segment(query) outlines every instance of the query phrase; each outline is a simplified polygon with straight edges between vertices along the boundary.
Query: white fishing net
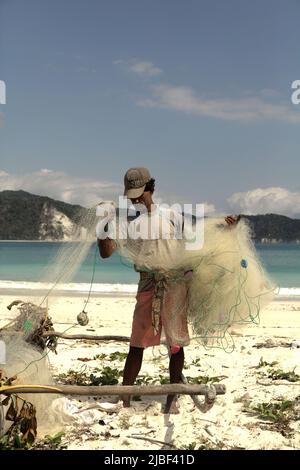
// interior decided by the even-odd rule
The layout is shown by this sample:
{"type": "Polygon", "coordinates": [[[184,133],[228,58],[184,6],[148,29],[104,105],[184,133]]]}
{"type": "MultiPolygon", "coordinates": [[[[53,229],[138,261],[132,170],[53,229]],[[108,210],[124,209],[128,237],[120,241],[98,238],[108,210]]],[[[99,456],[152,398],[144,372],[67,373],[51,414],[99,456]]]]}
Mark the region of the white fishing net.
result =
{"type": "MultiPolygon", "coordinates": [[[[53,384],[49,360],[49,351],[55,349],[56,339],[45,339],[42,334],[54,329],[49,316],[63,285],[73,280],[74,276],[84,261],[95,239],[95,227],[96,221],[94,207],[78,216],[77,224],[71,242],[63,243],[57,253],[45,268],[40,280],[48,286],[46,290],[40,297],[26,296],[26,302],[17,301],[10,307],[16,316],[11,322],[0,330],[0,339],[6,344],[6,364],[1,365],[2,375],[8,379],[16,377],[13,381],[13,385],[23,384],[28,385],[49,385],[53,384]]],[[[64,407],[58,404],[65,400],[53,394],[19,394],[21,398],[31,403],[36,409],[36,413],[38,434],[52,433],[63,428],[66,423],[70,421],[70,416],[62,411],[64,407]]],[[[5,419],[4,408],[0,406],[0,434],[6,432],[12,423],[5,419]]],[[[78,325],[75,317],[78,312],[74,312],[74,326],[78,325]]]]}
{"type": "Polygon", "coordinates": [[[250,322],[259,323],[259,310],[273,299],[276,287],[263,268],[251,239],[251,231],[245,219],[233,226],[228,226],[224,219],[204,219],[204,242],[202,247],[190,250],[185,240],[168,240],[164,239],[148,240],[118,240],[118,247],[125,264],[133,263],[138,271],[147,272],[154,277],[154,282],[163,282],[164,293],[162,303],[173,323],[173,331],[168,333],[174,343],[185,344],[184,333],[176,324],[185,311],[195,337],[206,346],[218,346],[228,350],[233,349],[233,343],[227,329],[233,325],[240,325],[250,322]]]}

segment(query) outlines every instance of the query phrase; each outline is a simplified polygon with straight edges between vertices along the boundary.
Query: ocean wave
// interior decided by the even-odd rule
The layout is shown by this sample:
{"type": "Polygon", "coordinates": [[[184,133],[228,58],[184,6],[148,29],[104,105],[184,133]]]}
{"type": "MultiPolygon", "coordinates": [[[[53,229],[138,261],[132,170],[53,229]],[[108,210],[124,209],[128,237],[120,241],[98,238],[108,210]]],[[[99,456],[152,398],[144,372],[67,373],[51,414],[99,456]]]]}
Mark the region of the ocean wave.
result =
{"type": "MultiPolygon", "coordinates": [[[[53,284],[49,283],[39,282],[15,281],[7,280],[0,280],[0,290],[17,290],[27,291],[28,289],[29,295],[33,291],[47,291],[51,289],[55,292],[83,293],[84,294],[88,293],[90,289],[90,283],[77,283],[57,284],[53,289],[53,284]]],[[[93,284],[91,292],[97,294],[108,294],[112,293],[127,294],[135,294],[137,290],[137,284],[114,284],[102,283],[98,283],[93,284]]]]}
{"type": "MultiPolygon", "coordinates": [[[[4,280],[0,280],[0,290],[13,290],[32,291],[47,291],[53,288],[53,284],[50,283],[38,282],[18,281],[4,280]]],[[[91,292],[97,294],[109,294],[113,293],[126,294],[135,294],[137,290],[137,284],[123,284],[119,283],[115,284],[103,283],[94,283],[91,292]]],[[[53,289],[57,292],[83,293],[84,294],[88,293],[90,289],[90,283],[68,283],[66,284],[59,284],[53,289]]],[[[283,287],[285,288],[280,288],[277,297],[295,297],[300,296],[300,287],[283,287]]]]}

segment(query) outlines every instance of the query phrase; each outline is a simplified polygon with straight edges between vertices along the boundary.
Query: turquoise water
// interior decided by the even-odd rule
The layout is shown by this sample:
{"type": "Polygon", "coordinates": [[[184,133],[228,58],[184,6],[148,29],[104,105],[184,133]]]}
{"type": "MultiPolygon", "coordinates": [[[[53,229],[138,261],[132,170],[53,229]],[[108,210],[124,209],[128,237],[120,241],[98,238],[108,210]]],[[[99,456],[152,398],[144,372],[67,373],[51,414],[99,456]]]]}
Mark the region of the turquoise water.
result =
{"type": "MultiPolygon", "coordinates": [[[[45,268],[53,259],[59,250],[64,244],[57,242],[0,242],[0,280],[25,281],[41,281],[45,272],[45,268]]],[[[123,264],[117,254],[108,259],[101,259],[97,251],[94,282],[97,283],[117,283],[126,284],[137,283],[138,277],[137,273],[130,267],[123,264]]],[[[84,262],[72,280],[72,282],[78,282],[89,283],[91,280],[95,256],[96,245],[93,245],[84,262]]]]}
{"type": "MultiPolygon", "coordinates": [[[[62,244],[58,242],[49,243],[41,242],[0,242],[0,280],[23,281],[40,281],[47,265],[55,255],[62,244]]],[[[275,245],[257,245],[257,249],[264,265],[267,270],[281,287],[300,287],[300,245],[292,244],[277,244],[275,245]]],[[[123,265],[119,257],[116,253],[113,257],[104,260],[99,258],[97,253],[96,260],[95,278],[94,282],[99,283],[126,284],[137,283],[138,276],[131,267],[123,265]]],[[[91,249],[85,261],[78,272],[75,276],[72,282],[90,282],[93,269],[94,257],[96,246],[94,245],[91,249]]]]}

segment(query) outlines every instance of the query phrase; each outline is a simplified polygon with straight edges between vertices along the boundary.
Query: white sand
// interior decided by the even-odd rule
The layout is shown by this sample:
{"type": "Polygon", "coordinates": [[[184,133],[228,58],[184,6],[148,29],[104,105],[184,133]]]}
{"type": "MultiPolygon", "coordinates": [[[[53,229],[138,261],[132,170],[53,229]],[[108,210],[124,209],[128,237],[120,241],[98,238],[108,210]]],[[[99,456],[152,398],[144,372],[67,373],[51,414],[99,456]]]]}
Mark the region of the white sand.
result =
{"type": "MultiPolygon", "coordinates": [[[[206,375],[211,376],[224,376],[222,381],[227,387],[226,395],[218,396],[215,405],[205,415],[197,409],[188,395],[180,397],[180,415],[165,415],[160,411],[165,397],[143,397],[141,401],[134,401],[131,408],[125,409],[116,406],[108,412],[95,408],[90,410],[92,424],[79,422],[66,428],[63,440],[70,449],[170,449],[169,443],[179,449],[187,448],[195,443],[196,449],[201,445],[214,448],[279,449],[300,448],[299,421],[292,421],[290,425],[295,433],[285,436],[276,429],[263,429],[267,422],[242,411],[246,400],[253,405],[263,402],[274,402],[278,400],[291,400],[300,395],[300,382],[273,381],[259,377],[259,373],[267,371],[267,367],[256,369],[261,357],[268,362],[279,361],[276,367],[289,371],[296,367],[295,372],[300,374],[300,348],[296,349],[280,346],[280,342],[289,343],[300,338],[300,302],[294,299],[274,302],[262,312],[260,326],[250,325],[234,335],[235,351],[230,354],[218,349],[206,350],[194,341],[185,349],[187,369],[183,370],[186,376],[206,375]],[[274,340],[278,347],[258,349],[252,346],[269,340],[274,340]],[[191,365],[199,357],[199,365],[191,365]],[[165,442],[151,442],[145,439],[165,442]]],[[[86,308],[90,321],[87,327],[76,326],[69,330],[69,334],[81,333],[103,335],[130,335],[132,315],[135,301],[134,297],[110,297],[93,297],[86,308]]],[[[94,360],[94,356],[101,353],[109,354],[114,351],[127,352],[128,344],[120,342],[97,343],[84,341],[59,340],[58,355],[50,353],[49,357],[54,376],[69,370],[85,368],[87,372],[93,372],[93,368],[107,366],[123,369],[124,361],[94,360]],[[92,359],[83,363],[80,358],[92,359]]],[[[71,326],[84,304],[84,298],[76,297],[61,297],[50,304],[50,314],[55,324],[55,329],[62,332],[71,326]]],[[[168,361],[166,348],[146,349],[141,375],[148,375],[153,378],[168,374],[168,361]]],[[[15,315],[5,307],[20,294],[0,296],[0,328],[15,315]]],[[[106,397],[76,399],[71,396],[70,403],[83,408],[109,401],[106,397]]]]}

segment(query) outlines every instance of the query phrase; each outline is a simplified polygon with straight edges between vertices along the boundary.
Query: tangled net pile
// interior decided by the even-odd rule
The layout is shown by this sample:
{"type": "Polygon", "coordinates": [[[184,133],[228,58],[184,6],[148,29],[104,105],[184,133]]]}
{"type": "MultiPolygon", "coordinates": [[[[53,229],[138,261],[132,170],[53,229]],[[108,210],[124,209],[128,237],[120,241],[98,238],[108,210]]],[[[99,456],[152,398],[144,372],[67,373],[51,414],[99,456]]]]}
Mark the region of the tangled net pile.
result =
{"type": "MultiPolygon", "coordinates": [[[[1,385],[49,385],[54,384],[50,370],[50,366],[48,357],[49,351],[56,351],[57,341],[54,337],[43,337],[47,332],[53,330],[52,320],[48,315],[48,308],[55,304],[61,284],[70,282],[87,255],[94,241],[95,226],[96,222],[95,213],[95,207],[78,215],[78,222],[74,226],[73,243],[64,243],[49,265],[45,266],[44,273],[40,280],[50,287],[47,292],[39,298],[29,298],[26,302],[18,301],[12,303],[8,308],[17,307],[17,315],[13,320],[0,329],[0,339],[6,344],[6,363],[1,368],[1,385]],[[79,239],[78,227],[83,230],[79,239]]],[[[13,396],[6,405],[5,396],[0,394],[0,438],[4,435],[10,439],[21,438],[30,442],[35,438],[38,429],[40,435],[61,429],[71,418],[64,413],[63,406],[63,399],[56,395],[42,394],[21,394],[13,396]],[[20,407],[20,403],[25,403],[25,408],[20,407]],[[16,410],[12,414],[11,410],[16,410]]],[[[73,327],[78,324],[75,320],[73,327]]]]}

